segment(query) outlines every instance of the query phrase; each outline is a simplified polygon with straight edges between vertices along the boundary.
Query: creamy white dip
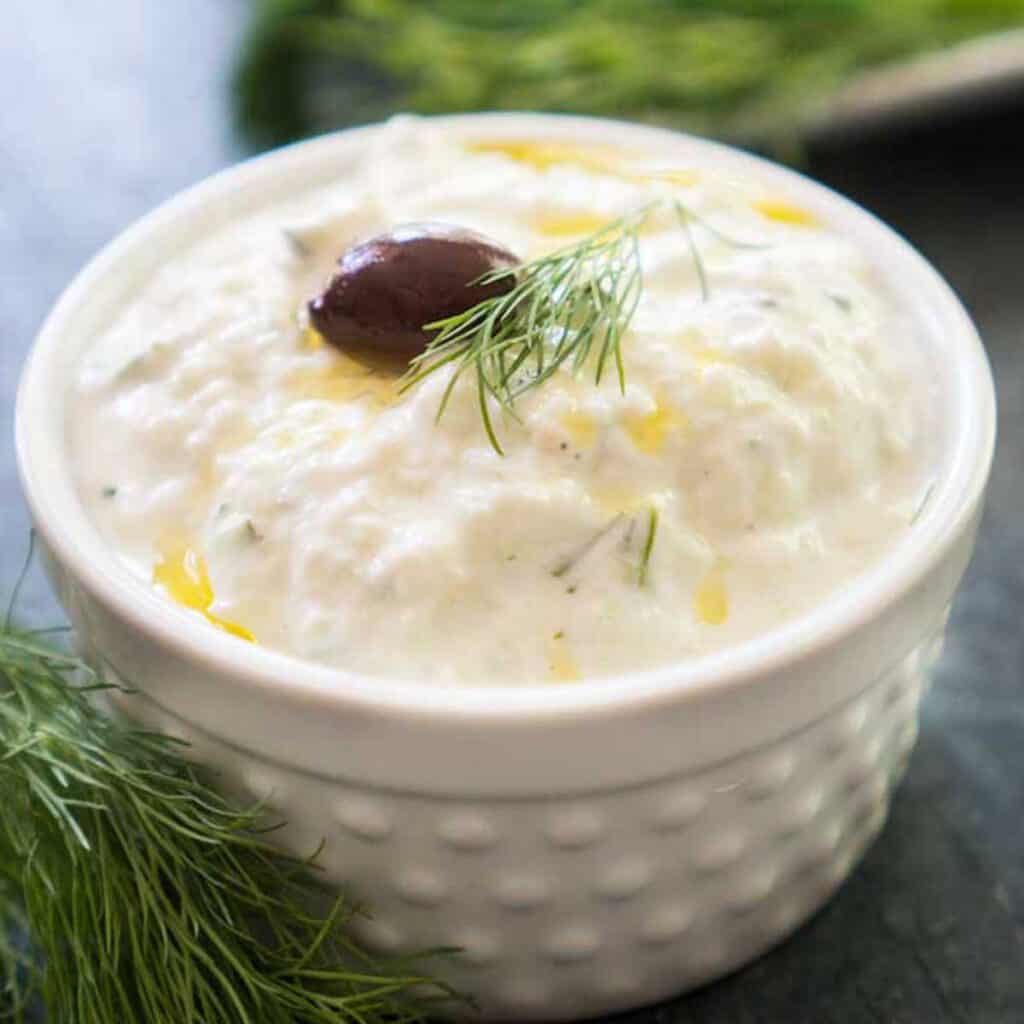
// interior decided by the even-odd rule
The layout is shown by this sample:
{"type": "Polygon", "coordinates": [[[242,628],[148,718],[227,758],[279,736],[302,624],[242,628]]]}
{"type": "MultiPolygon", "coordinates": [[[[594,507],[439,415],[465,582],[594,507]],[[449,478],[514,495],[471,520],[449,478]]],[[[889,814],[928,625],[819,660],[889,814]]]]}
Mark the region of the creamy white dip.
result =
{"type": "Polygon", "coordinates": [[[683,659],[742,641],[808,609],[876,561],[910,526],[930,483],[930,398],[913,329],[863,254],[788,196],[707,168],[669,166],[658,153],[533,144],[521,136],[474,145],[457,140],[434,124],[403,117],[373,136],[358,167],[344,179],[214,230],[206,241],[171,258],[97,340],[81,364],[69,412],[68,443],[83,502],[110,545],[139,576],[215,628],[333,666],[428,684],[562,682],[683,659]],[[349,245],[407,221],[444,221],[483,232],[524,258],[554,249],[652,200],[680,199],[694,215],[695,258],[668,201],[651,210],[640,239],[644,292],[623,347],[627,386],[563,372],[519,401],[519,423],[494,411],[505,455],[493,450],[482,427],[473,378],[460,379],[441,422],[435,418],[449,372],[441,370],[399,398],[393,377],[373,374],[308,331],[304,307],[349,245]],[[654,510],[658,518],[644,581],[639,577],[654,510]]]}

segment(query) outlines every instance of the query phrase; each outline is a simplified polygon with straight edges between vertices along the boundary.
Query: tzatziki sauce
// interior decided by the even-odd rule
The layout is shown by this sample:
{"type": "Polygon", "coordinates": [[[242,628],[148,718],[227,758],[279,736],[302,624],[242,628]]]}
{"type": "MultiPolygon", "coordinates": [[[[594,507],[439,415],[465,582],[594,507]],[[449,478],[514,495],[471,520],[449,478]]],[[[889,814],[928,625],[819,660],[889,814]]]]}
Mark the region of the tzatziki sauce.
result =
{"type": "Polygon", "coordinates": [[[563,684],[687,660],[747,640],[813,608],[881,559],[911,528],[929,492],[934,398],[912,319],[895,301],[870,257],[791,194],[699,164],[681,166],[657,150],[624,149],[613,130],[606,146],[553,142],[515,134],[467,139],[439,123],[404,116],[369,134],[360,158],[330,185],[296,189],[288,199],[220,226],[161,265],[92,344],[78,366],[68,413],[67,443],[81,500],[110,547],[139,578],[210,630],[341,669],[427,685],[563,684]],[[506,410],[491,402],[498,452],[482,424],[477,381],[462,373],[437,416],[454,368],[446,365],[403,391],[401,374],[342,352],[311,327],[307,307],[350,246],[404,224],[448,224],[483,234],[524,261],[572,244],[614,220],[644,210],[637,241],[643,288],[621,345],[624,376],[565,365],[506,410]]]}

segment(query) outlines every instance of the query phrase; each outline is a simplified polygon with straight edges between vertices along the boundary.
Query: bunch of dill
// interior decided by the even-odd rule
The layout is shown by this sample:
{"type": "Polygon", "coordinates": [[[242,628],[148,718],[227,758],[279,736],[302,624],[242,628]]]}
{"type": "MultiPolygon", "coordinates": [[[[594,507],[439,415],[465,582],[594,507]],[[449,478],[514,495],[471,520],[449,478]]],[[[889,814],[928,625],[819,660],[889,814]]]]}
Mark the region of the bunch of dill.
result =
{"type": "Polygon", "coordinates": [[[860,70],[1024,23],[1024,0],[517,0],[513,2],[466,0],[253,0],[252,23],[236,75],[235,106],[244,132],[258,144],[273,144],[341,126],[379,119],[397,110],[436,113],[494,109],[576,112],[634,118],[782,147],[826,104],[832,93],[860,70]]]}
{"type": "Polygon", "coordinates": [[[63,1024],[322,1024],[422,1021],[449,994],[407,962],[383,962],[370,958],[349,940],[346,927],[355,911],[339,897],[326,915],[313,911],[321,891],[306,862],[292,860],[267,842],[259,830],[261,808],[235,809],[190,766],[180,742],[135,729],[107,715],[96,702],[108,684],[42,633],[15,629],[7,618],[0,633],[0,1019],[27,1020],[33,999],[44,1004],[48,1019],[63,1024]]]}

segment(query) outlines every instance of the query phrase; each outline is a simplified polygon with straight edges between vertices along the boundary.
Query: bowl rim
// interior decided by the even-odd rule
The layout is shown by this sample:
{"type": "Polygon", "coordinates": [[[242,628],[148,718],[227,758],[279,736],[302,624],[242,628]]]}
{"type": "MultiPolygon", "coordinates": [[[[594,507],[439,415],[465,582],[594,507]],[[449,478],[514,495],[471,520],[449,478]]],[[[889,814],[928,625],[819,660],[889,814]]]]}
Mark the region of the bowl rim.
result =
{"type": "Polygon", "coordinates": [[[672,145],[759,179],[778,182],[810,203],[860,225],[881,248],[872,251],[876,263],[893,262],[911,276],[892,290],[903,297],[921,289],[931,298],[932,331],[952,337],[956,366],[947,373],[955,393],[957,412],[944,465],[918,523],[886,555],[813,609],[730,648],[652,668],[589,679],[558,687],[542,682],[435,686],[409,680],[376,677],[324,665],[229,637],[160,597],[122,565],[91,523],[74,493],[63,444],[52,444],[52,410],[64,405],[48,401],[62,338],[91,289],[142,243],[189,215],[194,219],[219,198],[317,162],[381,129],[380,124],[348,129],[293,144],[233,165],[163,202],[108,243],[71,281],[42,325],[22,371],[14,416],[19,475],[36,527],[58,562],[109,610],[164,647],[250,691],[338,708],[346,706],[430,716],[508,720],[615,711],[718,694],[806,661],[883,614],[929,575],[972,524],[990,471],[995,441],[995,393],[990,367],[978,332],[947,282],[910,243],[859,205],[800,173],[726,145],[667,129],[608,119],[524,112],[486,112],[429,118],[461,135],[573,136],[598,143],[626,137],[672,145]],[[53,499],[70,487],[72,502],[53,499]]]}

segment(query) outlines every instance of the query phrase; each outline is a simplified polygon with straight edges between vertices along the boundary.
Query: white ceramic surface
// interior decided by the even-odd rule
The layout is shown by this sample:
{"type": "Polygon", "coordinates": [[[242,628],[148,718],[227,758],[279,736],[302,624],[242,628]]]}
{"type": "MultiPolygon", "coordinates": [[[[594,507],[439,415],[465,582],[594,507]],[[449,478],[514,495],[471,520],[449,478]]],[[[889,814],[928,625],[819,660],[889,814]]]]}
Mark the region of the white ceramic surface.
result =
{"type": "Polygon", "coordinates": [[[861,128],[906,120],[919,120],[945,112],[964,112],[1011,99],[1024,85],[1024,29],[1018,28],[994,33],[867,70],[857,75],[830,100],[811,127],[819,131],[847,132],[861,128]]]}
{"type": "Polygon", "coordinates": [[[889,557],[811,613],[740,647],[659,670],[557,687],[430,689],[407,680],[384,683],[305,663],[231,638],[166,602],[117,563],[83,513],[66,465],[64,400],[76,359],[115,308],[169,252],[293,187],[341,175],[374,127],[350,131],[283,150],[219,175],[155,211],[103,251],[70,286],[44,326],[25,369],[16,413],[19,464],[52,579],[86,653],[144,693],[122,702],[131,716],[192,741],[196,758],[219,768],[230,790],[266,799],[290,824],[281,841],[305,854],[326,837],[325,868],[375,911],[363,936],[369,944],[396,951],[455,943],[466,952],[443,971],[492,1018],[547,1020],[584,1017],[664,997],[730,970],[779,940],[819,907],[846,875],[877,831],[914,739],[919,701],[952,597],[970,554],[994,442],[994,398],[990,372],[976,332],[948,287],[910,246],[855,205],[789,171],[706,141],[644,127],[589,119],[513,114],[447,118],[455,132],[655,146],[663,158],[764,178],[867,247],[917,322],[942,396],[944,430],[936,483],[920,520],[889,557]]]}

